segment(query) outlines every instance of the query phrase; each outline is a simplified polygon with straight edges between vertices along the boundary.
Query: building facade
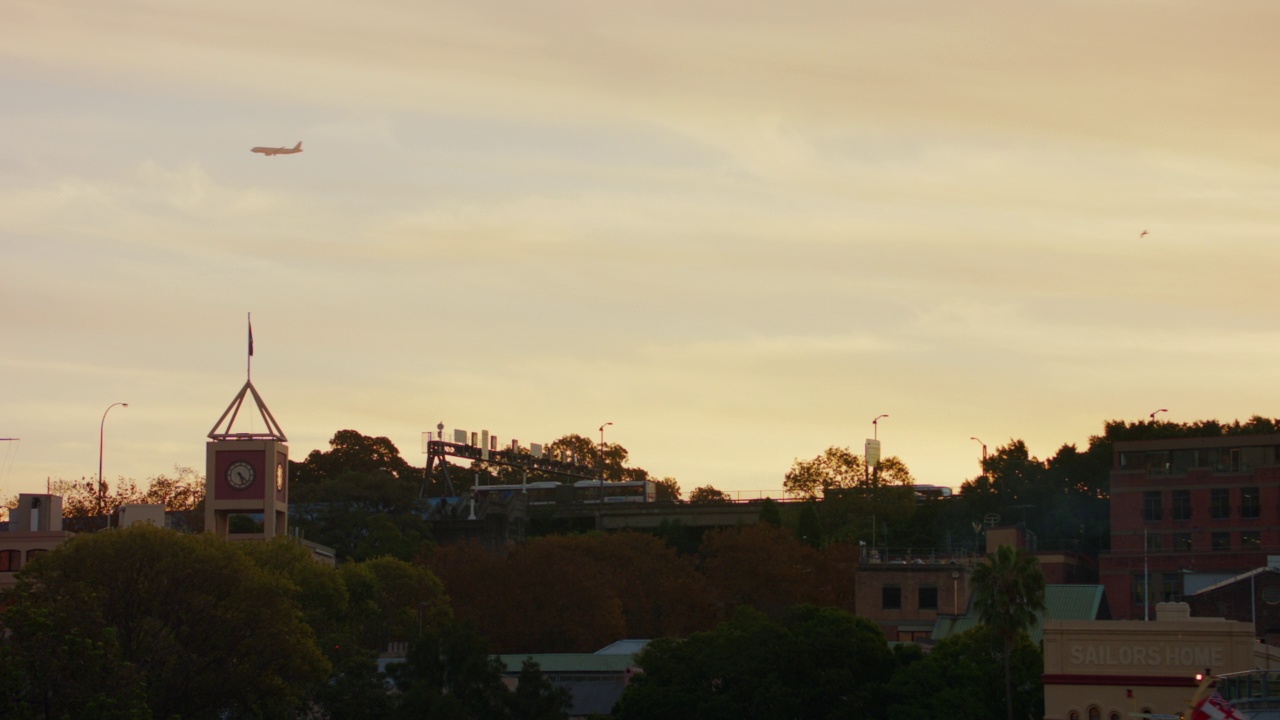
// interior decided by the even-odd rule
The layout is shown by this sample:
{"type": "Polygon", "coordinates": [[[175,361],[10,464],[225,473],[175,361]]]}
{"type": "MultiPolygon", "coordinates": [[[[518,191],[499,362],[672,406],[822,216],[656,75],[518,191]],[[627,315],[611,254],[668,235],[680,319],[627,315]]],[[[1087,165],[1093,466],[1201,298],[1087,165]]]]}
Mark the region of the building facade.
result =
{"type": "Polygon", "coordinates": [[[1255,637],[1268,644],[1280,648],[1280,569],[1272,566],[1255,569],[1187,595],[1185,600],[1194,616],[1219,617],[1249,623],[1254,627],[1255,637]]]}
{"type": "Polygon", "coordinates": [[[969,602],[971,565],[956,562],[918,559],[881,561],[877,560],[859,564],[856,572],[855,605],[857,614],[876,622],[891,642],[919,642],[931,638],[938,618],[946,616],[957,616],[967,612],[969,602]]]}
{"type": "Polygon", "coordinates": [[[75,535],[62,527],[63,513],[62,497],[56,495],[38,494],[20,494],[17,507],[11,510],[8,532],[0,533],[0,588],[11,586],[16,582],[16,573],[30,560],[57,547],[75,535]]]}
{"type": "Polygon", "coordinates": [[[1158,601],[1178,601],[1198,588],[1189,583],[1198,577],[1200,587],[1266,565],[1268,555],[1280,555],[1280,435],[1241,435],[1116,442],[1111,477],[1111,549],[1099,558],[1099,575],[1117,619],[1145,619],[1158,601]]]}
{"type": "Polygon", "coordinates": [[[1159,604],[1151,621],[1046,621],[1043,628],[1045,720],[1126,720],[1136,713],[1191,717],[1189,708],[1199,689],[1201,673],[1213,677],[1263,668],[1277,663],[1276,650],[1255,641],[1251,624],[1215,618],[1192,618],[1185,603],[1159,604]]]}

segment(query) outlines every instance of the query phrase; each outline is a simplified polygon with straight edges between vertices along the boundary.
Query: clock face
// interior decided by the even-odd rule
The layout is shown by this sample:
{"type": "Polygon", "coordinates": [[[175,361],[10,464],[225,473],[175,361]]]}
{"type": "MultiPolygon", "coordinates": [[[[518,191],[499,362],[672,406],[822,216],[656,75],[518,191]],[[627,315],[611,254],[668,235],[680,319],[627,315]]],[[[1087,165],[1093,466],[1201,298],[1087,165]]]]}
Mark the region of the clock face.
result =
{"type": "Polygon", "coordinates": [[[240,461],[232,464],[228,467],[226,475],[226,480],[231,487],[238,490],[242,490],[250,486],[253,482],[255,475],[254,467],[248,462],[240,461]]]}
{"type": "Polygon", "coordinates": [[[276,478],[276,490],[283,490],[285,475],[285,467],[283,463],[277,465],[276,478]]]}

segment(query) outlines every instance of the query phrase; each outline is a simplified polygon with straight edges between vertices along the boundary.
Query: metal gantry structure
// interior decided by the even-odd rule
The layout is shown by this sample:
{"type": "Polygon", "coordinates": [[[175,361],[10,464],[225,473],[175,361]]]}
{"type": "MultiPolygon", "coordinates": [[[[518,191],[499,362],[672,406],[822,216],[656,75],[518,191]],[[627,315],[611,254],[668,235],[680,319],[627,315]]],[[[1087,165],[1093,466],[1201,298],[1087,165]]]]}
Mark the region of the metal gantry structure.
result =
{"type": "Polygon", "coordinates": [[[444,459],[454,457],[521,469],[523,478],[527,480],[528,472],[534,471],[574,478],[596,480],[602,478],[599,468],[579,463],[576,457],[555,457],[542,454],[540,445],[530,449],[523,448],[514,443],[509,449],[496,449],[471,444],[432,439],[427,442],[427,458],[420,497],[426,496],[433,470],[437,465],[444,477],[451,496],[456,494],[449,472],[449,463],[444,459]]]}

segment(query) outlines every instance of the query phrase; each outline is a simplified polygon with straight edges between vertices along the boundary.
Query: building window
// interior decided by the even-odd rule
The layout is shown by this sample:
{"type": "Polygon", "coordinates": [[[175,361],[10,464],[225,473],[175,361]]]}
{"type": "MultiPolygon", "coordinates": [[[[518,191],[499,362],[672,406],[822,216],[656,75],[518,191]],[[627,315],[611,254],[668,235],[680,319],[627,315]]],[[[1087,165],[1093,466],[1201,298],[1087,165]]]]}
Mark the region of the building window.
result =
{"type": "Polygon", "coordinates": [[[1255,447],[1246,447],[1241,449],[1242,459],[1242,470],[1247,471],[1252,471],[1262,466],[1270,465],[1270,447],[1265,447],[1257,446],[1255,447]]]}
{"type": "Polygon", "coordinates": [[[897,586],[884,586],[882,589],[882,609],[887,610],[900,610],[902,606],[901,588],[897,586]]]}
{"type": "Polygon", "coordinates": [[[1109,720],[1120,720],[1120,715],[1118,712],[1112,711],[1109,715],[1109,720]]]}
{"type": "Polygon", "coordinates": [[[0,572],[16,572],[21,567],[21,552],[17,550],[0,550],[0,572]]]}
{"type": "Polygon", "coordinates": [[[1259,518],[1261,505],[1259,487],[1245,487],[1240,489],[1240,512],[1242,518],[1259,518]]]}
{"type": "Polygon", "coordinates": [[[1192,509],[1190,490],[1174,490],[1172,493],[1172,516],[1174,520],[1187,520],[1191,519],[1192,509]]]}
{"type": "Polygon", "coordinates": [[[937,587],[927,587],[920,587],[918,591],[918,608],[922,610],[938,610],[938,591],[937,587]]]}
{"type": "Polygon", "coordinates": [[[1158,533],[1147,533],[1145,545],[1147,551],[1158,551],[1162,550],[1162,534],[1158,533]]]}
{"type": "Polygon", "coordinates": [[[1101,720],[1101,712],[1099,708],[1095,706],[1088,709],[1088,720],[1101,720]]]}
{"type": "Polygon", "coordinates": [[[1172,537],[1173,541],[1173,550],[1178,551],[1192,551],[1192,537],[1191,533],[1174,533],[1172,537]]]}
{"type": "Polygon", "coordinates": [[[1240,534],[1240,544],[1242,550],[1257,550],[1261,548],[1261,535],[1260,531],[1242,531],[1240,534]]]}
{"type": "Polygon", "coordinates": [[[1158,521],[1162,519],[1161,491],[1147,491],[1143,493],[1143,519],[1146,521],[1158,521]]]}
{"type": "Polygon", "coordinates": [[[1230,490],[1226,488],[1217,488],[1211,490],[1210,504],[1211,518],[1216,519],[1225,519],[1230,517],[1230,490]]]}
{"type": "Polygon", "coordinates": [[[1229,472],[1241,472],[1242,467],[1241,458],[1241,448],[1233,448],[1224,452],[1226,463],[1226,467],[1224,471],[1229,472]]]}
{"type": "Polygon", "coordinates": [[[1170,459],[1168,451],[1150,451],[1145,454],[1145,463],[1148,474],[1167,474],[1170,466],[1170,459]]]}
{"type": "Polygon", "coordinates": [[[1182,600],[1180,573],[1162,573],[1161,582],[1160,596],[1164,602],[1177,602],[1182,600]]]}
{"type": "Polygon", "coordinates": [[[32,549],[27,551],[26,559],[27,563],[39,556],[47,553],[49,551],[46,549],[32,549]]]}
{"type": "Polygon", "coordinates": [[[1080,720],[1080,714],[1076,711],[1071,711],[1068,716],[1068,720],[1080,720]]]}
{"type": "Polygon", "coordinates": [[[1185,474],[1190,469],[1196,467],[1196,455],[1195,450],[1186,449],[1182,450],[1174,450],[1171,454],[1171,472],[1175,474],[1185,474]]]}
{"type": "Polygon", "coordinates": [[[1147,586],[1148,580],[1146,575],[1140,571],[1132,575],[1132,596],[1134,604],[1145,605],[1146,601],[1147,586]]]}
{"type": "Polygon", "coordinates": [[[1225,551],[1230,550],[1230,532],[1213,532],[1211,535],[1211,548],[1215,551],[1225,551]]]}

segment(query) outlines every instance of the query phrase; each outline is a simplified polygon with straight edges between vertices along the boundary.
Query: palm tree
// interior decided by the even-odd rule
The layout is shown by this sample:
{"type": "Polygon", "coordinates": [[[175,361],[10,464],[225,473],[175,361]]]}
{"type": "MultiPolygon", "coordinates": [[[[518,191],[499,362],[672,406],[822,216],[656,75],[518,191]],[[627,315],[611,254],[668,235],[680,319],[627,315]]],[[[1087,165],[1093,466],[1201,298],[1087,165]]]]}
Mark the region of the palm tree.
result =
{"type": "Polygon", "coordinates": [[[975,568],[972,578],[975,606],[979,613],[979,622],[995,629],[1004,640],[1004,665],[1006,701],[1009,720],[1013,720],[1013,707],[1010,658],[1015,641],[1020,633],[1029,631],[1045,608],[1045,580],[1037,559],[1012,546],[1002,545],[986,561],[975,568]]]}

